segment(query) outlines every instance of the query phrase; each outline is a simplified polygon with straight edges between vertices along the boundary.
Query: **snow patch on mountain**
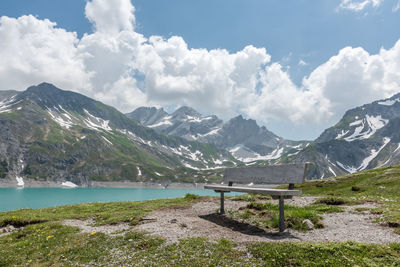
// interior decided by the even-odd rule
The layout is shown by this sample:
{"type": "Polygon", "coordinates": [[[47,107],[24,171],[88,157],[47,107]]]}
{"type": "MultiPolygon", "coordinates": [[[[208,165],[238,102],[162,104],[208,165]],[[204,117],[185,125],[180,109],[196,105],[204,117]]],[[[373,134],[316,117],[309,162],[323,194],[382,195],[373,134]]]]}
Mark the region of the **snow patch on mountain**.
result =
{"type": "Polygon", "coordinates": [[[292,153],[291,153],[286,156],[290,157],[296,155],[300,153],[300,149],[299,151],[292,153]]]}
{"type": "Polygon", "coordinates": [[[400,98],[396,98],[398,99],[391,100],[379,101],[378,104],[380,105],[391,106],[395,104],[396,102],[400,102],[400,98]]]}
{"type": "Polygon", "coordinates": [[[105,120],[101,118],[95,116],[85,109],[84,108],[84,112],[88,115],[88,117],[84,119],[85,124],[90,128],[98,131],[101,129],[106,131],[110,131],[112,130],[110,126],[109,125],[109,120],[105,120]]]}
{"type": "Polygon", "coordinates": [[[357,171],[360,171],[366,169],[369,164],[379,153],[390,141],[391,139],[387,137],[386,136],[383,140],[383,144],[378,150],[372,149],[371,151],[371,155],[365,158],[362,163],[357,169],[357,171]]]}
{"type": "Polygon", "coordinates": [[[70,115],[66,113],[59,113],[60,110],[56,107],[53,107],[53,110],[47,107],[46,107],[48,114],[51,116],[52,120],[59,124],[60,126],[65,128],[68,129],[73,126],[74,126],[74,123],[70,115]],[[58,110],[58,112],[54,111],[57,110],[58,110]]]}
{"type": "Polygon", "coordinates": [[[397,148],[395,149],[393,153],[396,153],[400,148],[400,143],[399,143],[397,148]]]}
{"type": "Polygon", "coordinates": [[[213,157],[213,161],[215,165],[221,165],[224,163],[220,160],[218,159],[214,159],[213,157]]]}
{"type": "Polygon", "coordinates": [[[340,139],[345,136],[345,135],[349,133],[349,130],[342,130],[341,133],[340,133],[334,138],[336,139],[340,139]]]}
{"type": "Polygon", "coordinates": [[[200,151],[196,151],[193,153],[191,152],[186,155],[191,158],[191,159],[195,161],[200,161],[201,159],[199,158],[204,156],[203,155],[200,151]]]}
{"type": "Polygon", "coordinates": [[[350,166],[345,165],[337,161],[336,160],[337,165],[341,167],[341,168],[345,170],[349,173],[353,173],[357,171],[357,168],[350,166]]]}
{"type": "MultiPolygon", "coordinates": [[[[289,145],[287,145],[288,148],[299,149],[302,147],[302,144],[299,144],[295,146],[289,145]]],[[[279,138],[276,138],[277,141],[279,141],[279,138]]]]}
{"type": "Polygon", "coordinates": [[[331,173],[335,176],[338,176],[336,174],[330,166],[328,167],[330,168],[328,168],[331,173]]]}
{"type": "Polygon", "coordinates": [[[383,119],[381,115],[376,116],[372,116],[366,115],[364,119],[360,120],[358,120],[349,124],[349,126],[354,126],[361,125],[357,127],[356,127],[352,135],[345,138],[344,139],[349,142],[356,140],[362,139],[366,139],[370,137],[375,134],[378,129],[380,129],[385,126],[388,122],[388,120],[384,119],[383,119]],[[364,132],[363,130],[366,128],[364,132]]]}
{"type": "Polygon", "coordinates": [[[185,120],[189,121],[187,122],[200,123],[204,121],[213,119],[213,117],[211,116],[205,117],[201,117],[186,115],[186,119],[185,120]]]}
{"type": "MultiPolygon", "coordinates": [[[[360,166],[358,167],[348,166],[341,163],[337,161],[338,162],[336,162],[338,166],[350,173],[352,173],[360,171],[365,170],[373,159],[375,159],[380,152],[391,140],[390,138],[386,137],[383,138],[383,143],[381,147],[378,150],[374,149],[371,150],[370,155],[363,159],[363,160],[360,166]]],[[[386,164],[385,162],[383,165],[386,164]]]]}
{"type": "Polygon", "coordinates": [[[16,176],[17,184],[17,186],[22,187],[25,185],[24,181],[22,177],[16,176]]]}
{"type": "Polygon", "coordinates": [[[79,187],[77,185],[69,181],[65,181],[67,182],[62,182],[62,186],[69,187],[70,188],[74,188],[79,187]]]}
{"type": "Polygon", "coordinates": [[[111,145],[112,145],[114,144],[105,137],[103,135],[102,137],[106,142],[107,143],[111,145]]]}
{"type": "Polygon", "coordinates": [[[359,120],[355,121],[349,124],[349,126],[356,126],[362,124],[363,124],[363,120],[359,120]]]}
{"type": "Polygon", "coordinates": [[[229,150],[234,157],[239,160],[246,163],[258,160],[271,160],[280,158],[283,153],[284,149],[283,147],[278,147],[270,153],[266,155],[261,155],[244,146],[243,144],[239,144],[229,150]]]}
{"type": "Polygon", "coordinates": [[[12,112],[12,106],[16,105],[17,104],[22,101],[17,101],[16,103],[15,99],[16,95],[13,96],[8,98],[2,101],[0,101],[0,113],[3,113],[12,112]]]}
{"type": "Polygon", "coordinates": [[[190,168],[196,170],[200,170],[200,169],[194,166],[193,166],[186,162],[182,162],[182,163],[185,167],[190,168]]]}
{"type": "Polygon", "coordinates": [[[218,133],[222,128],[220,127],[218,127],[212,130],[207,133],[203,134],[198,134],[198,136],[203,137],[213,135],[219,134],[218,133]]]}
{"type": "Polygon", "coordinates": [[[171,116],[167,116],[163,118],[160,122],[150,125],[149,125],[146,127],[155,128],[166,125],[169,126],[173,125],[173,123],[169,120],[173,117],[171,116]]]}

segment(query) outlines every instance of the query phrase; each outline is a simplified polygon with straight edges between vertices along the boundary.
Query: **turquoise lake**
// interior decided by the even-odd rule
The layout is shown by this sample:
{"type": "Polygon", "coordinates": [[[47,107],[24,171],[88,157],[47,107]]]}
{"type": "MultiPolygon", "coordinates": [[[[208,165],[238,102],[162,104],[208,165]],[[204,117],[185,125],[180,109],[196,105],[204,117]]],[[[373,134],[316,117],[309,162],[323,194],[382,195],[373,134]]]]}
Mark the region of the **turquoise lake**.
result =
{"type": "MultiPolygon", "coordinates": [[[[26,208],[32,208],[34,209],[73,204],[92,202],[105,202],[128,201],[134,201],[160,199],[182,197],[189,193],[204,196],[217,196],[220,195],[211,190],[193,189],[164,189],[142,188],[25,188],[21,189],[17,188],[0,188],[0,212],[5,211],[16,210],[26,208]]],[[[229,195],[240,195],[240,193],[230,193],[229,195]]]]}

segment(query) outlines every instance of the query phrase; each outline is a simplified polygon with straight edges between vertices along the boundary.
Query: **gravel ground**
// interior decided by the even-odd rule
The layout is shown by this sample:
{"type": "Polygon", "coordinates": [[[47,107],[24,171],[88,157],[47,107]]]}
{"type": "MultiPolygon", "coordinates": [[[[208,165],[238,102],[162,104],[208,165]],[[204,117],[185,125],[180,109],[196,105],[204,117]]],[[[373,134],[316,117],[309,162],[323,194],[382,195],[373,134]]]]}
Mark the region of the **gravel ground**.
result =
{"type": "MultiPolygon", "coordinates": [[[[164,237],[168,243],[177,242],[180,238],[195,237],[206,237],[211,240],[222,238],[230,239],[240,244],[255,241],[311,241],[315,242],[338,241],[353,241],[369,243],[386,243],[393,242],[400,243],[400,235],[395,234],[391,228],[382,226],[372,222],[379,216],[352,211],[356,208],[363,207],[376,207],[372,204],[362,205],[347,207],[345,212],[329,214],[324,215],[323,222],[326,228],[313,230],[306,232],[300,232],[293,230],[288,230],[281,234],[277,232],[267,232],[254,226],[239,222],[220,215],[216,213],[219,207],[219,202],[206,201],[197,203],[190,208],[181,209],[171,208],[156,211],[146,217],[148,222],[137,226],[136,229],[143,230],[155,235],[164,237]]],[[[311,197],[300,197],[285,201],[287,204],[303,206],[311,203],[316,199],[311,197]]],[[[241,207],[246,206],[247,202],[239,202],[226,200],[225,205],[226,211],[239,209],[241,207]]]]}
{"type": "Polygon", "coordinates": [[[124,231],[130,229],[130,226],[127,224],[109,225],[93,226],[94,222],[92,219],[91,219],[83,221],[79,220],[66,220],[62,222],[63,225],[70,226],[79,227],[83,233],[90,233],[95,232],[95,233],[99,232],[107,234],[112,234],[116,232],[124,231]]]}

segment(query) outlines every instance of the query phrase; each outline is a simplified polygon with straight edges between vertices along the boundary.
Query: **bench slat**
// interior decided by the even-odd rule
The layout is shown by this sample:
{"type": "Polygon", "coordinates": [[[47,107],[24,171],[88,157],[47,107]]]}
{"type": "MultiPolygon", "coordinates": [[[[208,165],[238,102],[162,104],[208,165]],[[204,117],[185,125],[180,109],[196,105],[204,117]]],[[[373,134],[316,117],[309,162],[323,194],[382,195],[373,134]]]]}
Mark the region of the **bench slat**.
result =
{"type": "Polygon", "coordinates": [[[251,182],[255,183],[276,184],[300,184],[304,183],[305,177],[305,168],[307,163],[299,163],[295,164],[273,165],[262,167],[256,167],[234,168],[229,168],[225,169],[224,176],[224,181],[231,182],[238,182],[247,183],[251,182]]]}
{"type": "Polygon", "coordinates": [[[302,191],[300,190],[275,189],[264,188],[260,188],[238,187],[234,186],[212,185],[206,185],[205,184],[204,189],[209,189],[221,192],[233,192],[231,191],[238,192],[248,193],[261,194],[275,196],[290,196],[301,195],[302,191]]]}

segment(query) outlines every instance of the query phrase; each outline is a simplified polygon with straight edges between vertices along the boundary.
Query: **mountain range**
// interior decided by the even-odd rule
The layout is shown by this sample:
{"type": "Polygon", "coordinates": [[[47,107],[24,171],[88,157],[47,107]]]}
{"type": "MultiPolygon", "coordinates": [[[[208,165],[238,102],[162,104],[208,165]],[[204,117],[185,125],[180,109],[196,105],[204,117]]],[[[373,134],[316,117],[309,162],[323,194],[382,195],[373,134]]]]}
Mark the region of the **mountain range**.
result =
{"type": "Polygon", "coordinates": [[[170,115],[161,108],[147,107],[141,107],[126,115],[146,126],[157,130],[165,134],[216,145],[227,150],[239,161],[243,162],[247,165],[256,165],[298,162],[316,162],[315,168],[307,174],[309,179],[319,179],[379,167],[387,166],[400,163],[400,93],[390,98],[373,102],[347,111],[341,120],[335,125],[327,129],[314,141],[291,141],[278,136],[263,127],[258,126],[254,120],[244,119],[241,115],[224,122],[214,115],[210,116],[203,116],[189,107],[181,107],[170,115]]]}
{"type": "Polygon", "coordinates": [[[214,115],[204,116],[191,108],[184,106],[170,114],[161,108],[149,107],[141,107],[130,113],[123,114],[114,108],[77,93],[61,90],[48,83],[43,83],[36,86],[32,86],[22,92],[14,91],[0,91],[0,180],[17,180],[20,185],[28,179],[61,183],[69,182],[82,186],[91,186],[93,181],[128,181],[143,182],[150,181],[164,183],[177,182],[200,182],[219,181],[222,168],[230,166],[262,166],[268,164],[273,164],[310,161],[316,163],[307,175],[309,179],[319,179],[368,169],[396,164],[400,163],[400,94],[349,110],[337,124],[327,129],[314,141],[291,141],[278,136],[263,126],[259,126],[256,121],[238,116],[225,122],[214,115]]]}
{"type": "Polygon", "coordinates": [[[203,181],[207,177],[197,175],[197,170],[236,165],[236,160],[225,150],[212,145],[165,135],[154,130],[143,126],[111,107],[77,93],[61,90],[48,83],[43,83],[37,86],[33,86],[22,92],[8,91],[2,93],[0,100],[0,163],[0,175],[5,179],[17,179],[21,185],[24,179],[49,180],[61,183],[69,182],[83,186],[90,186],[92,181],[187,181],[203,181]]]}
{"type": "Polygon", "coordinates": [[[125,115],[139,122],[143,125],[156,130],[170,136],[176,136],[184,138],[188,140],[192,140],[210,144],[223,148],[230,152],[237,160],[246,163],[254,163],[258,161],[262,161],[271,164],[280,161],[283,157],[297,153],[311,143],[308,141],[294,141],[286,140],[276,135],[268,130],[263,126],[258,126],[255,120],[249,119],[244,119],[241,115],[224,122],[215,115],[207,116],[202,115],[190,107],[183,106],[171,114],[166,113],[162,108],[158,109],[153,107],[141,107],[125,115]]]}

